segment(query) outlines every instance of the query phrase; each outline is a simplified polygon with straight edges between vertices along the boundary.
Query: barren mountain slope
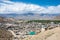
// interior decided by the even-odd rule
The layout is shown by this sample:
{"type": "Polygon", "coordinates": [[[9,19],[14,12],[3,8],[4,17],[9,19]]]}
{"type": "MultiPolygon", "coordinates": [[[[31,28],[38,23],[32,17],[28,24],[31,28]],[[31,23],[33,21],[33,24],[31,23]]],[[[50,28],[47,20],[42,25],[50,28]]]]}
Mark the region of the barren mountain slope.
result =
{"type": "Polygon", "coordinates": [[[13,37],[12,33],[11,33],[8,31],[4,29],[0,28],[0,40],[13,40],[13,37]]]}
{"type": "Polygon", "coordinates": [[[44,32],[42,32],[38,34],[31,37],[26,38],[23,40],[60,40],[60,27],[55,28],[50,30],[48,30],[44,32]]]}

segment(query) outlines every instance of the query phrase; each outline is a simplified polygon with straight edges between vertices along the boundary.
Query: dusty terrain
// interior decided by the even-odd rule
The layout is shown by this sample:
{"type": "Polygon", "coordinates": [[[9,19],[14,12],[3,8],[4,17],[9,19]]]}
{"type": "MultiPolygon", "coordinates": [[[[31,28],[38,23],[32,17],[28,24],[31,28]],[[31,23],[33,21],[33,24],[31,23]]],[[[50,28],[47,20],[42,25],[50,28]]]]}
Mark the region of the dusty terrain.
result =
{"type": "Polygon", "coordinates": [[[11,33],[4,29],[0,28],[0,40],[13,40],[13,35],[11,33]]]}
{"type": "Polygon", "coordinates": [[[24,40],[60,40],[60,27],[55,28],[50,30],[48,30],[44,32],[42,32],[36,35],[23,39],[24,40]]]}

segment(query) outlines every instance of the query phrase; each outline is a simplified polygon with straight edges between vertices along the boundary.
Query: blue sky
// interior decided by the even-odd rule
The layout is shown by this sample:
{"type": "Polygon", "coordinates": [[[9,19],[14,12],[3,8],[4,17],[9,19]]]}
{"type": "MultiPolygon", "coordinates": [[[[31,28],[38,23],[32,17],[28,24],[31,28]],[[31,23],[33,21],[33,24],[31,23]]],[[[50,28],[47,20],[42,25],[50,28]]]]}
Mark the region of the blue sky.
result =
{"type": "Polygon", "coordinates": [[[52,6],[52,5],[56,6],[60,4],[60,0],[12,0],[10,1],[17,2],[21,2],[34,4],[45,6],[52,6]]]}
{"type": "Polygon", "coordinates": [[[45,14],[49,13],[47,14],[58,14],[59,13],[60,15],[60,0],[0,0],[0,13],[5,14],[6,13],[10,14],[8,13],[16,13],[21,14],[31,12],[35,14],[47,13],[45,14]]]}

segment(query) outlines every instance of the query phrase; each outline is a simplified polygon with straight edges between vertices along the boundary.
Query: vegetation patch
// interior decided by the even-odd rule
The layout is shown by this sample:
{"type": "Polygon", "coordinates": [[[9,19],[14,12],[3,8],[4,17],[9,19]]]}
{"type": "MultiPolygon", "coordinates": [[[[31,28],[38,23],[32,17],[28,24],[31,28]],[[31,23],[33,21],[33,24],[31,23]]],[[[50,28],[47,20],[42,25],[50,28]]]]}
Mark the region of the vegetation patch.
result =
{"type": "Polygon", "coordinates": [[[52,22],[56,23],[60,23],[60,20],[29,20],[31,21],[27,21],[27,23],[35,22],[44,23],[48,23],[52,22]]]}

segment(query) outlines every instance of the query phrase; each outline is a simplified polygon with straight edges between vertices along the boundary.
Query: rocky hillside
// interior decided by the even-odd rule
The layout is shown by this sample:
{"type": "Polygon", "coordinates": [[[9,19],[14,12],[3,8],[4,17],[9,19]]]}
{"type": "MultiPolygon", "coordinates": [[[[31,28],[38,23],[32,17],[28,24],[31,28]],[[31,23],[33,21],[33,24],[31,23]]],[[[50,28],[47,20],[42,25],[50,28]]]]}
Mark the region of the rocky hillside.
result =
{"type": "Polygon", "coordinates": [[[60,14],[59,16],[57,16],[53,19],[60,20],[60,14]]]}
{"type": "Polygon", "coordinates": [[[13,39],[13,35],[11,33],[6,30],[2,28],[0,28],[0,40],[12,40],[13,39]]]}
{"type": "Polygon", "coordinates": [[[38,34],[31,37],[29,37],[22,40],[60,40],[60,27],[56,27],[58,28],[53,28],[55,29],[48,30],[44,32],[42,32],[38,34]]]}
{"type": "Polygon", "coordinates": [[[2,17],[0,17],[0,22],[3,22],[4,20],[4,18],[2,17]]]}
{"type": "Polygon", "coordinates": [[[12,22],[16,20],[13,18],[8,18],[0,17],[0,22],[12,22]]]}

